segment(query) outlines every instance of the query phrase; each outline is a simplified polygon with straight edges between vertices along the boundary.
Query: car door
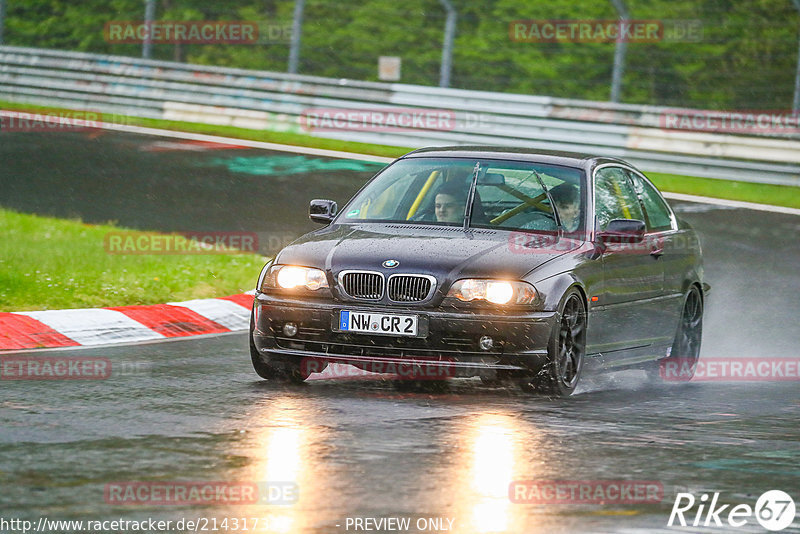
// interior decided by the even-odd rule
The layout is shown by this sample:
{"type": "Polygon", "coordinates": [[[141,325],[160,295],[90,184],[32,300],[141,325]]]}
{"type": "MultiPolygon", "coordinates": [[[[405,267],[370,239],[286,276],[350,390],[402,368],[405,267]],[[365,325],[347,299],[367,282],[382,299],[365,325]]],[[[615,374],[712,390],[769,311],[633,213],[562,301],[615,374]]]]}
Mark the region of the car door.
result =
{"type": "Polygon", "coordinates": [[[671,342],[677,328],[677,323],[683,300],[685,273],[694,263],[694,243],[690,242],[695,237],[691,231],[679,230],[674,214],[662,196],[646,177],[630,169],[629,176],[632,181],[634,189],[642,205],[647,227],[647,240],[652,255],[658,257],[664,272],[664,280],[661,305],[662,319],[659,324],[663,326],[659,333],[671,342]]]}
{"type": "MultiPolygon", "coordinates": [[[[593,296],[591,327],[590,332],[591,352],[598,352],[617,360],[631,355],[620,352],[630,349],[650,346],[660,338],[663,326],[658,324],[663,315],[659,307],[663,291],[664,273],[662,262],[650,253],[648,242],[638,243],[608,243],[600,247],[603,276],[600,287],[593,296]]],[[[595,234],[604,231],[612,219],[634,219],[645,221],[645,216],[626,169],[615,165],[598,167],[594,176],[595,234]]]]}

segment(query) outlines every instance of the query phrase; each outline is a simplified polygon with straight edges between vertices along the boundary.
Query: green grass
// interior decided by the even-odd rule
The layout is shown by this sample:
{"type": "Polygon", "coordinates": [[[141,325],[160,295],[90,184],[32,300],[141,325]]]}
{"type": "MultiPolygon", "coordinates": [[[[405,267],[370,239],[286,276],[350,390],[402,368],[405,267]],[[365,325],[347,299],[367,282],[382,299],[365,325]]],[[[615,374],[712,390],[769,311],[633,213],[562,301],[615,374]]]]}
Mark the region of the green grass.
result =
{"type": "Polygon", "coordinates": [[[800,187],[722,180],[709,178],[690,177],[650,172],[646,174],[660,190],[665,191],[711,197],[724,199],[735,200],[796,208],[800,208],[800,187]]]}
{"type": "MultiPolygon", "coordinates": [[[[398,157],[412,150],[408,148],[343,141],[316,137],[297,133],[255,130],[226,126],[110,115],[103,114],[102,120],[146,127],[206,134],[299,146],[325,149],[387,157],[398,157]]],[[[800,208],[800,187],[772,185],[655,173],[646,173],[662,191],[664,191],[776,205],[796,208],[800,208]]],[[[21,111],[70,111],[63,108],[40,106],[0,101],[0,108],[21,111]]]]}
{"type": "Polygon", "coordinates": [[[0,243],[0,311],[20,311],[164,303],[169,301],[216,297],[240,293],[252,289],[265,258],[255,254],[119,255],[107,253],[104,240],[107,233],[126,230],[112,225],[89,225],[77,220],[67,220],[31,215],[0,209],[0,234],[4,235],[0,243]]]}

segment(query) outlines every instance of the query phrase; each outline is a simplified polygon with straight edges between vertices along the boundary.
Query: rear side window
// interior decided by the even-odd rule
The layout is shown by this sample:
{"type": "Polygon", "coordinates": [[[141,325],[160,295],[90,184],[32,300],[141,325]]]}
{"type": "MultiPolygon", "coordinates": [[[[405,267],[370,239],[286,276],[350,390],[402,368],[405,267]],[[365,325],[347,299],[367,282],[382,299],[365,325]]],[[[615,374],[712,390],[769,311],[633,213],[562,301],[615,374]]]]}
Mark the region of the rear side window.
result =
{"type": "Polygon", "coordinates": [[[635,191],[640,198],[646,212],[648,231],[662,231],[672,229],[672,220],[669,209],[659,192],[650,184],[635,173],[629,173],[633,182],[635,191]]]}
{"type": "Polygon", "coordinates": [[[595,206],[597,222],[597,231],[604,231],[612,219],[633,219],[645,221],[638,198],[632,187],[625,170],[617,167],[605,167],[596,172],[595,179],[595,206]]]}

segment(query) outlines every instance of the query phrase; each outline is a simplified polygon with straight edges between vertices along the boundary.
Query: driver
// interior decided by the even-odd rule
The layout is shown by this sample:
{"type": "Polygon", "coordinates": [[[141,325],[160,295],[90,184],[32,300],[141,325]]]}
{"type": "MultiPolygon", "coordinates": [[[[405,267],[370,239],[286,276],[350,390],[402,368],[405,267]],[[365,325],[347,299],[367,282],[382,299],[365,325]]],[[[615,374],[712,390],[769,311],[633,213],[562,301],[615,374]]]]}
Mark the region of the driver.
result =
{"type": "Polygon", "coordinates": [[[461,223],[464,219],[465,209],[468,190],[460,180],[451,180],[443,185],[438,191],[435,197],[435,217],[437,222],[454,223],[461,223]]]}
{"type": "Polygon", "coordinates": [[[576,231],[580,222],[580,197],[578,188],[568,183],[564,183],[555,187],[549,191],[552,198],[555,203],[558,214],[565,231],[570,232],[576,231]]]}

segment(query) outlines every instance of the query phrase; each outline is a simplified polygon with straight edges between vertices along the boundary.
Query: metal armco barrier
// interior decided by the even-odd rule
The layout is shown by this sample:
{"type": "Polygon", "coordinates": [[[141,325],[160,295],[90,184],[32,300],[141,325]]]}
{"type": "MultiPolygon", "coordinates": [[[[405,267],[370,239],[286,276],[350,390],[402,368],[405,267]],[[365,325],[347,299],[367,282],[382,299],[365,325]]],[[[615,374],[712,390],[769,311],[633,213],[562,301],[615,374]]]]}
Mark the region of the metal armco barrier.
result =
{"type": "Polygon", "coordinates": [[[754,182],[800,186],[800,135],[795,131],[749,135],[665,129],[664,115],[671,113],[707,114],[711,112],[511,94],[358,81],[194,65],[117,56],[0,46],[0,100],[54,106],[124,115],[226,125],[261,130],[287,131],[329,138],[406,147],[469,144],[502,145],[583,152],[621,157],[648,171],[754,182]],[[308,128],[304,116],[312,109],[372,110],[378,112],[431,109],[449,114],[444,127],[418,123],[402,128],[308,128]]]}

